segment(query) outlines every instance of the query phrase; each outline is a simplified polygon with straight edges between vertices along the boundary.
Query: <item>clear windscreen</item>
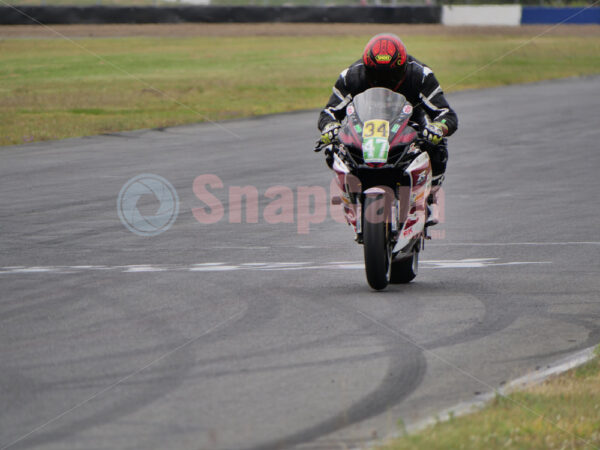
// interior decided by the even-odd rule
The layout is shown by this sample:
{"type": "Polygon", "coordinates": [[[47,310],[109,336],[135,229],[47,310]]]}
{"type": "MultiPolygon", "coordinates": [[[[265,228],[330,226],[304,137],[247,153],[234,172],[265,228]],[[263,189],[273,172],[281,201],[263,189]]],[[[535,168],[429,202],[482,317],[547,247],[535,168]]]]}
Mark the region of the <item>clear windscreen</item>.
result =
{"type": "Polygon", "coordinates": [[[357,115],[362,122],[375,119],[392,121],[402,114],[402,110],[407,102],[406,98],[402,95],[385,88],[371,88],[355,96],[353,102],[357,115]]]}

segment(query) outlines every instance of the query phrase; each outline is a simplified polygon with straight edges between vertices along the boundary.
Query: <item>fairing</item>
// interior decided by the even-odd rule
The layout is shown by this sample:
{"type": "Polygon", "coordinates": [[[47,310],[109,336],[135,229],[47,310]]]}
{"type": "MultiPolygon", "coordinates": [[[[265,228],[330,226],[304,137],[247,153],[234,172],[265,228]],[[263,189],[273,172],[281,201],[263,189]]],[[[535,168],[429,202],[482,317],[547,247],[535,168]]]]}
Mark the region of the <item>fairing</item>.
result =
{"type": "Polygon", "coordinates": [[[417,137],[417,132],[408,124],[414,109],[404,96],[385,88],[371,88],[355,96],[353,100],[347,107],[347,115],[342,125],[340,139],[359,163],[369,162],[375,164],[393,163],[404,154],[408,147],[417,137]],[[383,150],[369,161],[365,161],[363,151],[375,141],[383,150]],[[373,128],[373,123],[377,124],[378,128],[373,128]]]}

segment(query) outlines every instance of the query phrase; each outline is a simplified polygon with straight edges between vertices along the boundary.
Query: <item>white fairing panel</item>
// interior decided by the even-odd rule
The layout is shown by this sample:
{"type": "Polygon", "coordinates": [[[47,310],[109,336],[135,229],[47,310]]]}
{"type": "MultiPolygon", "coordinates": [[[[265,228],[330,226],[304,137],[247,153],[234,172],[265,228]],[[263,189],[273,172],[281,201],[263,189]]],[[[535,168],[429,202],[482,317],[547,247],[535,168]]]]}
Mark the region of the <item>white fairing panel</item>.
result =
{"type": "Polygon", "coordinates": [[[431,190],[432,176],[430,159],[427,153],[423,151],[409,166],[405,172],[409,176],[411,183],[409,201],[410,203],[406,220],[403,225],[399,235],[398,241],[393,251],[397,252],[403,249],[423,232],[425,224],[426,202],[431,190]]]}
{"type": "Polygon", "coordinates": [[[346,174],[350,173],[350,171],[346,164],[341,160],[337,154],[334,154],[333,170],[339,173],[343,173],[346,174]]]}

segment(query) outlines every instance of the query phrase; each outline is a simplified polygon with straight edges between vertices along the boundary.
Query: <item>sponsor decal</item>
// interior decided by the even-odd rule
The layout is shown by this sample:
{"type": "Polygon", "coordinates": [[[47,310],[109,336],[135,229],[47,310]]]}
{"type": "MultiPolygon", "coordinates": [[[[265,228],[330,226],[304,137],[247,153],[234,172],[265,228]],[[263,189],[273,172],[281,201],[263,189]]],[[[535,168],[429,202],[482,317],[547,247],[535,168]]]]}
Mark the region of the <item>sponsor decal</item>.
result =
{"type": "Polygon", "coordinates": [[[392,57],[391,55],[385,54],[380,54],[375,56],[375,60],[378,62],[381,62],[388,63],[391,61],[392,57]]]}
{"type": "Polygon", "coordinates": [[[400,127],[400,125],[399,124],[395,124],[392,128],[392,130],[391,128],[392,133],[396,133],[400,127]]]}
{"type": "Polygon", "coordinates": [[[356,124],[355,127],[354,127],[357,133],[362,133],[362,128],[360,124],[356,124]]]}
{"type": "Polygon", "coordinates": [[[402,111],[405,114],[411,114],[413,109],[411,105],[405,105],[402,111]]]}
{"type": "Polygon", "coordinates": [[[353,114],[355,110],[354,109],[353,105],[349,105],[347,108],[347,115],[349,115],[353,114]]]}

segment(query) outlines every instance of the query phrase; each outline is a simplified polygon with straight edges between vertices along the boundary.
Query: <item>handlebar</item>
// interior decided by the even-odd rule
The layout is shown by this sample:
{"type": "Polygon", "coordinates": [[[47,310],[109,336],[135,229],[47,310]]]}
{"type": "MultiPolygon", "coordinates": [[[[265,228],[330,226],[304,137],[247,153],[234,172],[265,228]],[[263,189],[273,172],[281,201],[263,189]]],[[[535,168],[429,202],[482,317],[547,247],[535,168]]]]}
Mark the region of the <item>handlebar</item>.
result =
{"type": "Polygon", "coordinates": [[[328,144],[325,144],[323,143],[319,140],[318,139],[313,150],[315,152],[319,152],[325,149],[326,151],[327,147],[331,147],[331,150],[333,150],[333,146],[340,143],[338,142],[340,141],[334,141],[328,144]]]}

